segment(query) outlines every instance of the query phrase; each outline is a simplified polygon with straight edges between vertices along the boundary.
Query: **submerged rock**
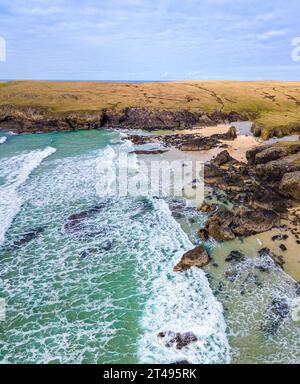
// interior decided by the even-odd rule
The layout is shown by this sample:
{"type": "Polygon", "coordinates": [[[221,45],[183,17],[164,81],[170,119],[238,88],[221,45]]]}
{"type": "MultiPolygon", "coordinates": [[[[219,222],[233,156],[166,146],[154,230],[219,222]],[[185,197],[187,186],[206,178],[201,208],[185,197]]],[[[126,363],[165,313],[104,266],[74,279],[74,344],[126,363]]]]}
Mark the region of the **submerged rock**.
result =
{"type": "Polygon", "coordinates": [[[38,227],[36,228],[23,233],[15,240],[14,241],[11,247],[13,249],[21,247],[21,246],[26,244],[38,237],[40,234],[44,232],[45,228],[46,227],[38,227]]]}
{"type": "Polygon", "coordinates": [[[184,365],[185,364],[190,364],[189,361],[185,360],[179,360],[181,361],[177,361],[170,364],[180,364],[184,365]]]}
{"type": "Polygon", "coordinates": [[[230,252],[230,253],[225,259],[226,262],[231,262],[231,261],[235,262],[239,262],[245,260],[245,255],[239,251],[235,250],[234,250],[230,252]]]}
{"type": "Polygon", "coordinates": [[[81,252],[80,257],[82,258],[86,258],[90,256],[94,255],[99,252],[99,249],[97,248],[89,248],[81,252]]]}
{"type": "Polygon", "coordinates": [[[271,304],[267,307],[265,313],[264,320],[261,326],[261,330],[268,335],[275,335],[284,320],[288,316],[290,312],[290,308],[288,303],[285,298],[277,298],[272,300],[271,304]]]}
{"type": "Polygon", "coordinates": [[[70,215],[67,220],[67,221],[64,226],[64,229],[66,233],[70,233],[74,232],[79,231],[82,229],[81,225],[83,222],[101,211],[104,206],[104,204],[100,204],[92,207],[84,211],[70,215]]]}
{"type": "Polygon", "coordinates": [[[208,264],[210,260],[210,258],[203,246],[199,246],[185,253],[182,257],[179,263],[174,267],[173,271],[176,272],[181,272],[188,269],[192,267],[196,267],[200,268],[208,264]]]}
{"type": "Polygon", "coordinates": [[[177,349],[181,349],[187,346],[191,343],[195,342],[199,339],[191,332],[181,333],[170,331],[166,331],[168,332],[162,332],[158,333],[157,337],[164,339],[165,345],[165,346],[169,348],[175,345],[177,349]]]}
{"type": "Polygon", "coordinates": [[[258,251],[258,255],[261,257],[265,257],[267,256],[271,258],[274,262],[275,264],[281,268],[283,268],[283,266],[285,263],[284,259],[280,256],[279,256],[272,252],[269,248],[265,247],[266,248],[263,248],[258,251]]]}

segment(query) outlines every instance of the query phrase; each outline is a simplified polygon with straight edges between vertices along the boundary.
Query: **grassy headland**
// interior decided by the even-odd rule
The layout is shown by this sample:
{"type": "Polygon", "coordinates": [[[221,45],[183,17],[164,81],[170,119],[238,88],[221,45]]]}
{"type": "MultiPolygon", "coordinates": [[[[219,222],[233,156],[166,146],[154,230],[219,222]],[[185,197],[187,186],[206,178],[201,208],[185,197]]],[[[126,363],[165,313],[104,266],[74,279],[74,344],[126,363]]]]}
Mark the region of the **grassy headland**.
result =
{"type": "Polygon", "coordinates": [[[222,81],[188,81],[141,83],[95,82],[57,82],[35,81],[16,81],[0,84],[0,121],[11,120],[30,116],[31,119],[48,118],[52,119],[75,118],[85,120],[99,119],[103,113],[118,114],[130,107],[142,108],[152,111],[166,111],[171,112],[188,111],[192,113],[200,113],[210,116],[215,113],[227,115],[234,112],[254,121],[261,136],[265,139],[273,135],[281,136],[290,133],[294,130],[300,130],[300,82],[292,82],[262,81],[254,82],[222,81]]]}

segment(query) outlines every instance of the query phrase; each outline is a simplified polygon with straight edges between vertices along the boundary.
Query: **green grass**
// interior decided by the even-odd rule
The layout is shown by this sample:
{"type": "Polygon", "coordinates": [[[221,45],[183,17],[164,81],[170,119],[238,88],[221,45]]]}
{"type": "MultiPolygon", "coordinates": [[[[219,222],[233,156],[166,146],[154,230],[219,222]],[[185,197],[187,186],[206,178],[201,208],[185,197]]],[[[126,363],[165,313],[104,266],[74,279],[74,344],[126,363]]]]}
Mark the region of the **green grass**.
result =
{"type": "Polygon", "coordinates": [[[263,138],[267,138],[274,133],[289,134],[294,130],[300,129],[300,82],[282,82],[268,81],[248,82],[226,81],[186,81],[159,83],[144,83],[138,84],[105,82],[101,83],[93,82],[62,82],[30,81],[16,81],[14,82],[0,84],[0,113],[5,107],[15,110],[19,110],[31,108],[42,110],[51,115],[63,115],[73,113],[77,115],[95,115],[104,109],[115,111],[134,106],[151,109],[203,111],[209,113],[216,111],[230,112],[235,111],[241,113],[261,126],[263,138]]]}

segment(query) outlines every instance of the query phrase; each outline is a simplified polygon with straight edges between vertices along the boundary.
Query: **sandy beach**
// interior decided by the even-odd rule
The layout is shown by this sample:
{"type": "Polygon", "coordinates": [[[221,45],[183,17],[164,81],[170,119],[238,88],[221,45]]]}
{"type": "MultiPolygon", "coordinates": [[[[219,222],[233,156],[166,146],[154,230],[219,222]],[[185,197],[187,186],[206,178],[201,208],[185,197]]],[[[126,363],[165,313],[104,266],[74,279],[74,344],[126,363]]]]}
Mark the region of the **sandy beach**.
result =
{"type": "MultiPolygon", "coordinates": [[[[241,249],[249,255],[255,257],[260,249],[265,247],[284,260],[283,268],[288,274],[298,282],[300,281],[300,258],[299,247],[295,234],[300,231],[299,227],[291,225],[289,220],[281,220],[281,225],[286,226],[286,228],[275,229],[249,237],[244,238],[242,244],[239,239],[223,243],[221,247],[215,249],[213,256],[219,256],[220,253],[225,254],[237,249],[241,249]],[[283,241],[276,240],[272,240],[272,237],[280,234],[285,234],[289,237],[283,241]],[[283,243],[288,250],[283,251],[279,246],[283,243]]],[[[266,142],[254,137],[251,133],[244,130],[240,135],[238,129],[238,135],[235,140],[229,141],[222,140],[222,142],[228,146],[226,149],[232,157],[241,162],[247,162],[246,155],[247,151],[258,146],[264,145],[267,143],[272,144],[279,139],[271,139],[266,142]]],[[[217,147],[206,151],[182,151],[172,147],[168,152],[162,154],[164,158],[170,161],[175,160],[189,160],[207,162],[216,157],[216,155],[225,149],[217,147]]],[[[226,133],[231,125],[229,124],[219,124],[219,125],[208,127],[195,127],[191,129],[178,130],[171,133],[180,135],[187,134],[199,134],[199,136],[210,136],[216,134],[226,133]]],[[[289,138],[290,141],[296,141],[299,135],[294,135],[289,138]]],[[[214,204],[219,202],[217,200],[213,200],[214,204]]],[[[284,138],[278,140],[280,141],[286,140],[284,138]]],[[[210,190],[206,190],[207,195],[210,190]]],[[[169,135],[169,132],[164,133],[169,135]]]]}

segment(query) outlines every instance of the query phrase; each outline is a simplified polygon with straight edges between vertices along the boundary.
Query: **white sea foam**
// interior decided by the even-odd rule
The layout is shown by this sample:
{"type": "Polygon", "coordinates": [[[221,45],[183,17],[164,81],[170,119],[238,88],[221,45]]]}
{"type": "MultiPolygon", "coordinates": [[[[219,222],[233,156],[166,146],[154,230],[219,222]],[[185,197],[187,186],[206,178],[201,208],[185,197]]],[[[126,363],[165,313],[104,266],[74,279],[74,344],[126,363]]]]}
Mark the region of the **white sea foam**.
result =
{"type": "Polygon", "coordinates": [[[4,144],[6,142],[7,138],[8,137],[3,136],[5,137],[0,137],[0,144],[4,144]]]}
{"type": "Polygon", "coordinates": [[[153,238],[153,245],[161,242],[165,247],[167,241],[171,247],[177,243],[182,244],[183,249],[176,252],[172,260],[164,260],[161,253],[152,253],[157,255],[157,259],[153,258],[150,262],[160,266],[160,271],[155,275],[151,291],[151,295],[145,307],[142,323],[145,333],[140,342],[139,349],[139,355],[141,363],[170,363],[182,360],[187,360],[191,363],[226,363],[230,362],[229,347],[226,335],[226,326],[223,316],[223,308],[213,295],[206,277],[202,270],[194,268],[182,273],[176,273],[172,271],[174,266],[180,259],[184,251],[193,247],[186,235],[172,216],[167,205],[164,201],[157,201],[155,204],[160,222],[164,228],[168,230],[168,238],[153,238]],[[181,333],[191,332],[199,339],[188,346],[178,350],[175,344],[166,347],[166,340],[158,337],[158,333],[170,331],[181,333]]]}
{"type": "Polygon", "coordinates": [[[4,241],[6,232],[10,226],[14,218],[21,208],[23,201],[18,192],[18,188],[25,183],[32,171],[39,166],[44,159],[54,153],[57,149],[50,147],[48,147],[43,150],[38,150],[8,158],[1,159],[0,164],[0,176],[4,177],[5,181],[4,185],[0,187],[0,245],[2,245],[4,241]]]}
{"type": "MultiPolygon", "coordinates": [[[[192,248],[190,241],[171,215],[166,203],[159,200],[108,197],[100,213],[86,223],[88,231],[100,231],[99,236],[89,238],[87,243],[74,236],[65,234],[61,227],[69,215],[99,203],[95,189],[95,184],[98,177],[97,164],[106,160],[117,160],[112,151],[99,150],[85,155],[80,158],[63,158],[52,161],[50,166],[37,173],[24,184],[25,178],[20,179],[22,165],[29,162],[29,154],[24,154],[0,163],[0,173],[4,176],[6,188],[11,192],[6,204],[19,199],[19,208],[24,200],[28,202],[18,217],[15,230],[33,217],[36,223],[47,222],[47,231],[30,250],[23,246],[14,253],[13,261],[5,264],[3,272],[15,275],[15,285],[6,281],[5,290],[10,298],[18,297],[20,301],[12,300],[14,313],[19,313],[21,307],[28,318],[24,318],[26,330],[13,328],[6,330],[4,350],[9,356],[8,361],[47,362],[59,356],[60,362],[105,362],[136,361],[136,341],[138,341],[139,362],[170,362],[186,359],[192,363],[201,362],[228,362],[229,352],[221,306],[214,297],[203,271],[194,269],[186,273],[175,274],[171,270],[185,250],[192,248]],[[181,350],[166,347],[157,336],[157,332],[169,330],[179,332],[192,332],[200,339],[181,350]],[[101,251],[101,243],[112,239],[114,243],[111,252],[101,251]],[[82,258],[81,253],[90,247],[99,249],[99,253],[82,258]],[[63,288],[49,289],[54,279],[64,279],[63,288]],[[43,310],[49,311],[49,316],[57,316],[54,322],[43,321],[43,310]],[[140,337],[134,330],[138,328],[137,320],[142,315],[140,337]],[[67,316],[76,314],[84,316],[79,322],[67,316]],[[51,334],[51,343],[45,342],[51,334]],[[17,335],[18,341],[13,343],[17,335]]],[[[131,154],[132,160],[130,166],[133,174],[138,171],[138,158],[131,154]]],[[[126,142],[121,145],[120,151],[132,151],[130,144],[126,142]]],[[[17,203],[13,203],[10,215],[14,217],[17,203]]]]}

